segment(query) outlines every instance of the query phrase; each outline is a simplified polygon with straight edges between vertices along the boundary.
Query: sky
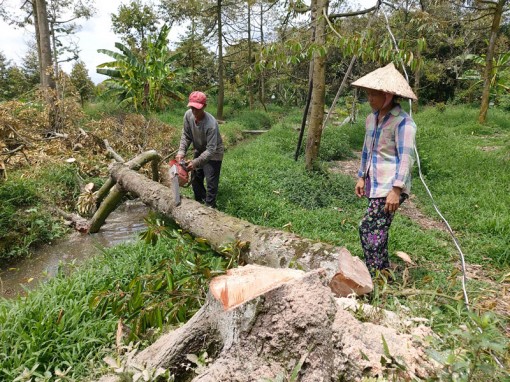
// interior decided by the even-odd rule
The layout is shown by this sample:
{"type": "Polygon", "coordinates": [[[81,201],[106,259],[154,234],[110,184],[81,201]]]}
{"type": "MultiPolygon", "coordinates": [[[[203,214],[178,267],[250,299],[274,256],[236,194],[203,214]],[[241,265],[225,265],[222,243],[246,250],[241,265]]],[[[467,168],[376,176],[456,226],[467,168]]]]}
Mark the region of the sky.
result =
{"type": "MultiPolygon", "coordinates": [[[[77,43],[80,50],[80,59],[85,63],[92,81],[96,84],[108,78],[95,72],[96,66],[100,64],[112,60],[109,56],[97,52],[97,49],[106,49],[116,51],[114,46],[115,42],[120,42],[120,38],[114,35],[111,29],[111,14],[116,13],[120,5],[125,4],[129,4],[131,0],[95,0],[96,14],[89,20],[78,21],[81,26],[81,30],[75,35],[74,40],[77,43]]],[[[26,29],[18,29],[11,26],[0,20],[0,50],[12,63],[21,64],[23,58],[29,48],[28,43],[33,40],[33,27],[30,26],[26,29]]],[[[377,0],[350,0],[354,8],[362,9],[374,6],[377,0]]],[[[173,27],[169,35],[170,41],[177,41],[183,29],[182,27],[173,27]]],[[[21,0],[7,0],[3,3],[10,7],[21,4],[21,0]]],[[[68,73],[71,71],[73,63],[62,63],[62,69],[68,73]]]]}

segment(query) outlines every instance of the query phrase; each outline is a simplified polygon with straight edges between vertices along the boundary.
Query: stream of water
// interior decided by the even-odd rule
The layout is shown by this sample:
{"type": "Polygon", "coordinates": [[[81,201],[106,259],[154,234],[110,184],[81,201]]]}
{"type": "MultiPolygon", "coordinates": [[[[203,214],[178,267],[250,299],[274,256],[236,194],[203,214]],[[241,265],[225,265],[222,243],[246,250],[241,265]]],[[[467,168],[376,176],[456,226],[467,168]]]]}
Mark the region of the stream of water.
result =
{"type": "Polygon", "coordinates": [[[143,203],[135,201],[130,201],[125,203],[110,215],[98,233],[89,235],[75,232],[65,238],[48,245],[41,246],[28,257],[23,259],[7,268],[0,270],[0,297],[11,298],[24,294],[26,290],[32,289],[41,283],[56,275],[59,268],[62,264],[73,262],[81,262],[100,253],[103,248],[114,246],[121,243],[137,240],[137,234],[145,228],[144,219],[149,210],[143,203]]]}

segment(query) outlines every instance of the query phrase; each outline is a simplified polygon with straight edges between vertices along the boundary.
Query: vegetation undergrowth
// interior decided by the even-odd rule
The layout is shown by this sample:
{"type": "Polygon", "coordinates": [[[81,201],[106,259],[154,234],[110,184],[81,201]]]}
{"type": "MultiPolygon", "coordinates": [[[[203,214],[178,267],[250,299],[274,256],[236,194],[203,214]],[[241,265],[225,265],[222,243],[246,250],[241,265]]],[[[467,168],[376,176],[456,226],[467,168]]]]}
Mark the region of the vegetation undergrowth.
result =
{"type": "Polygon", "coordinates": [[[67,266],[60,269],[58,275],[39,288],[16,300],[0,300],[0,380],[49,381],[64,376],[68,380],[82,380],[83,376],[107,371],[102,359],[105,355],[121,350],[114,348],[116,327],[122,321],[124,341],[147,341],[167,325],[177,325],[187,321],[200,307],[205,298],[209,281],[213,277],[224,272],[227,267],[237,265],[234,258],[216,255],[201,239],[194,239],[154,216],[148,219],[148,229],[138,243],[108,249],[101,255],[80,266],[78,271],[74,271],[67,266]]]}
{"type": "Polygon", "coordinates": [[[11,175],[10,179],[0,184],[0,199],[2,203],[0,214],[0,258],[11,259],[27,255],[32,246],[45,242],[49,242],[63,235],[66,230],[52,215],[47,206],[63,205],[77,197],[79,193],[79,186],[75,169],[68,165],[61,165],[50,168],[28,169],[11,175]]]}

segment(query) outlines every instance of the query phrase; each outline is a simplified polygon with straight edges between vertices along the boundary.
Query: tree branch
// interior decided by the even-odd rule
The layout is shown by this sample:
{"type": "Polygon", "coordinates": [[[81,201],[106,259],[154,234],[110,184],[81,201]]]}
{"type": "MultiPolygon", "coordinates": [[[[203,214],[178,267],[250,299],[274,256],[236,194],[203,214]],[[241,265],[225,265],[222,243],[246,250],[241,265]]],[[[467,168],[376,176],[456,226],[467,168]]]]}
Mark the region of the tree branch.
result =
{"type": "Polygon", "coordinates": [[[377,4],[373,7],[364,10],[352,12],[342,13],[333,14],[329,15],[329,20],[338,18],[349,17],[366,14],[371,12],[375,10],[379,7],[382,2],[382,0],[378,0],[377,4]]]}

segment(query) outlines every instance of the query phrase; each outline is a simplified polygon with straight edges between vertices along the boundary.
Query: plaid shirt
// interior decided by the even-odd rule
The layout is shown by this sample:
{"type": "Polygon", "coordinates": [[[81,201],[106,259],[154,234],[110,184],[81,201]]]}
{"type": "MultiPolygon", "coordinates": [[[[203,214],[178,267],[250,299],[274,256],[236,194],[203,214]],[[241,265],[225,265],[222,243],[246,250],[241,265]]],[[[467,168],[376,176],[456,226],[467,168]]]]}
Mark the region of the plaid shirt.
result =
{"type": "Polygon", "coordinates": [[[385,115],[381,123],[377,126],[378,112],[372,113],[366,118],[366,131],[362,154],[361,163],[358,176],[366,179],[366,195],[370,198],[379,198],[386,197],[393,187],[400,187],[403,193],[409,193],[411,185],[411,171],[415,155],[414,151],[415,143],[416,126],[413,119],[397,104],[390,112],[385,115]]]}

